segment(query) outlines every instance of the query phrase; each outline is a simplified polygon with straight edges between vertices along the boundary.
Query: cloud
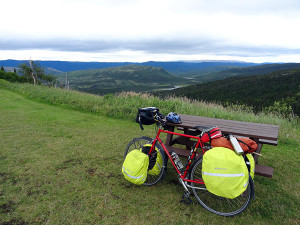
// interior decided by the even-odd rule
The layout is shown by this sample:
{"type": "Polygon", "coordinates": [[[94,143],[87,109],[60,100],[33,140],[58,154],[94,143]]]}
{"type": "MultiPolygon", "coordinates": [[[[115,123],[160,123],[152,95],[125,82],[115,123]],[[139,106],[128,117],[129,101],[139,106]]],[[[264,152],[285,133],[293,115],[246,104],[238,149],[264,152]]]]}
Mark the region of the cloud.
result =
{"type": "Polygon", "coordinates": [[[146,54],[160,54],[195,55],[204,54],[208,55],[211,54],[216,55],[245,56],[249,55],[253,56],[257,56],[281,54],[300,54],[300,48],[296,48],[290,49],[282,47],[254,46],[250,45],[250,46],[234,43],[223,43],[222,40],[213,39],[199,39],[195,40],[187,39],[147,39],[129,41],[131,40],[114,40],[110,41],[104,40],[81,40],[63,39],[29,40],[12,40],[0,41],[0,50],[31,50],[35,49],[56,51],[75,52],[100,53],[111,53],[117,51],[143,52],[146,54]]]}
{"type": "Polygon", "coordinates": [[[195,57],[199,55],[240,56],[268,56],[278,54],[299,54],[300,44],[300,32],[297,28],[300,23],[300,0],[287,0],[283,2],[278,0],[225,0],[154,0],[150,1],[142,0],[53,0],[49,1],[29,0],[25,1],[17,0],[10,0],[1,4],[3,9],[0,15],[0,20],[5,22],[0,23],[1,34],[0,39],[0,50],[6,51],[13,50],[36,50],[59,51],[68,53],[75,52],[109,55],[114,53],[125,52],[151,54],[180,55],[185,56],[190,55],[195,57]]]}

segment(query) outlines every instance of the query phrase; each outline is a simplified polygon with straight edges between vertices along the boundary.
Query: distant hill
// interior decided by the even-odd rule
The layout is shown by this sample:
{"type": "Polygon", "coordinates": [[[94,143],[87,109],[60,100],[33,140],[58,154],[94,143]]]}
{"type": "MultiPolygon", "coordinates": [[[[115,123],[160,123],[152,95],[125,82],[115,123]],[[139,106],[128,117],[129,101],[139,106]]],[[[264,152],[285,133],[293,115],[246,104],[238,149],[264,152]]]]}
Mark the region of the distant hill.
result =
{"type": "MultiPolygon", "coordinates": [[[[19,68],[19,64],[20,65],[24,63],[28,63],[28,60],[0,60],[0,66],[4,66],[4,67],[7,72],[15,70],[13,69],[15,68],[18,72],[19,68]]],[[[64,71],[58,69],[54,67],[51,67],[51,63],[49,64],[46,62],[52,62],[50,61],[35,61],[39,63],[41,67],[43,67],[46,74],[50,74],[55,75],[62,72],[64,71]],[[45,62],[47,63],[44,63],[45,62]]]]}
{"type": "Polygon", "coordinates": [[[222,71],[216,72],[211,72],[204,74],[199,75],[194,77],[197,81],[201,82],[205,82],[217,80],[221,80],[226,78],[238,76],[244,76],[261,75],[270,73],[275,71],[282,70],[298,68],[300,68],[300,63],[284,63],[280,64],[267,64],[248,67],[243,67],[227,69],[222,71]]]}
{"type": "MultiPolygon", "coordinates": [[[[258,65],[254,63],[241,62],[237,61],[202,61],[198,62],[190,61],[159,62],[152,61],[140,63],[128,62],[81,62],[59,61],[36,61],[53,73],[60,72],[67,72],[80,70],[93,69],[116,67],[135,64],[136,65],[142,65],[147,66],[160,67],[164,69],[173,74],[184,76],[194,76],[205,73],[210,72],[217,72],[226,69],[234,67],[241,67],[258,65]]],[[[11,67],[16,67],[27,61],[21,60],[0,60],[0,66],[11,67]]]]}
{"type": "MultiPolygon", "coordinates": [[[[156,94],[162,97],[170,95],[180,96],[184,96],[191,99],[203,100],[209,102],[218,102],[224,105],[235,104],[252,106],[256,112],[264,108],[273,105],[275,101],[279,102],[283,102],[293,107],[294,112],[298,115],[300,115],[300,68],[296,69],[282,70],[262,75],[233,77],[221,80],[179,88],[174,90],[158,92],[156,94]]],[[[248,75],[252,73],[250,68],[248,75]]],[[[266,71],[268,71],[268,66],[266,66],[266,71]]]]}
{"type": "MultiPolygon", "coordinates": [[[[148,66],[132,65],[125,66],[115,67],[101,69],[91,70],[87,70],[68,72],[67,74],[70,85],[71,88],[79,90],[85,92],[97,94],[103,94],[119,92],[124,91],[132,91],[141,92],[157,90],[162,89],[168,89],[173,88],[177,85],[191,84],[190,80],[168,73],[165,69],[148,66]]],[[[59,80],[64,84],[66,73],[59,74],[59,80]]]]}
{"type": "Polygon", "coordinates": [[[201,74],[205,74],[211,72],[215,72],[222,71],[229,68],[242,67],[247,67],[257,65],[259,64],[245,62],[233,61],[203,61],[197,62],[191,61],[179,62],[181,61],[175,62],[159,62],[151,61],[149,62],[142,63],[142,65],[147,65],[157,67],[161,67],[173,74],[179,75],[181,76],[192,77],[201,74]]]}
{"type": "MultiPolygon", "coordinates": [[[[66,61],[44,61],[39,60],[35,61],[37,62],[42,66],[46,68],[51,72],[51,69],[53,73],[62,72],[68,72],[73,71],[90,69],[103,68],[114,67],[132,64],[133,63],[121,62],[106,62],[86,62],[66,61]]],[[[19,67],[17,66],[23,63],[28,62],[28,60],[0,60],[0,66],[11,67],[19,67]]]]}

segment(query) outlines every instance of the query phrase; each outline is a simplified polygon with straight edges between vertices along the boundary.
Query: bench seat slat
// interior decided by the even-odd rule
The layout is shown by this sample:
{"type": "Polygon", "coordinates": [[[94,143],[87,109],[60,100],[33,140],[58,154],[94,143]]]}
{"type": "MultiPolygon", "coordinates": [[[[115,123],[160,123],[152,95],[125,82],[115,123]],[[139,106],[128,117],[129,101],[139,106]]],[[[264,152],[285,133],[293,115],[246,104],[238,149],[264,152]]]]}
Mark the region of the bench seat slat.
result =
{"type": "Polygon", "coordinates": [[[272,178],[274,169],[271,167],[266,166],[257,164],[255,166],[255,174],[258,175],[266,177],[272,178]]]}
{"type": "Polygon", "coordinates": [[[273,145],[277,146],[278,145],[278,141],[271,140],[259,139],[259,143],[273,145]]]}

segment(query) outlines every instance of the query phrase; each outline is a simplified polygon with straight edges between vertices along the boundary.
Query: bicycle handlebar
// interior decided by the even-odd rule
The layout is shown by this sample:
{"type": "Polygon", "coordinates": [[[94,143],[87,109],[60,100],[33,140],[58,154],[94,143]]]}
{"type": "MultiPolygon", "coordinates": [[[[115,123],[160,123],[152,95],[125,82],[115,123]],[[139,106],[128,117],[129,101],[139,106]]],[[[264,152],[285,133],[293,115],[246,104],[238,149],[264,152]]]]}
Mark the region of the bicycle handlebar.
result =
{"type": "Polygon", "coordinates": [[[155,113],[157,114],[154,116],[154,119],[159,126],[160,124],[163,128],[166,124],[166,120],[165,122],[164,117],[165,119],[164,115],[160,114],[155,113]]]}

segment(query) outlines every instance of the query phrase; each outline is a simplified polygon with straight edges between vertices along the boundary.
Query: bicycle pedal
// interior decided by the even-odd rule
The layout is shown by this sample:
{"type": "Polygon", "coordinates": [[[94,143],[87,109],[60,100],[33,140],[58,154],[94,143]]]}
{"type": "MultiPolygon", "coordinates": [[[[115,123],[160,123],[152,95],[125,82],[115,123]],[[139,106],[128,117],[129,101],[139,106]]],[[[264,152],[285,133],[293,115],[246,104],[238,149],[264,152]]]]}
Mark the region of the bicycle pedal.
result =
{"type": "Polygon", "coordinates": [[[180,202],[180,203],[184,203],[188,205],[190,205],[192,203],[192,199],[190,197],[190,193],[184,193],[180,202]]]}

